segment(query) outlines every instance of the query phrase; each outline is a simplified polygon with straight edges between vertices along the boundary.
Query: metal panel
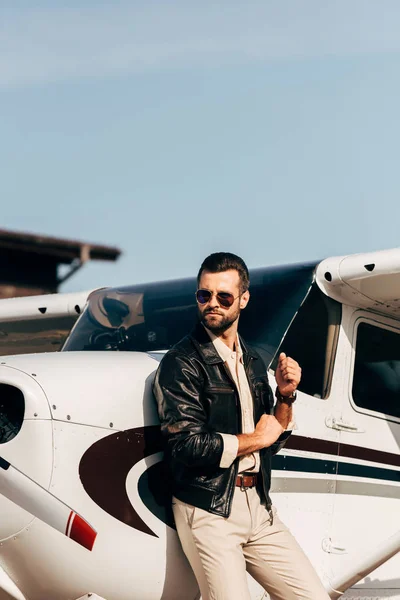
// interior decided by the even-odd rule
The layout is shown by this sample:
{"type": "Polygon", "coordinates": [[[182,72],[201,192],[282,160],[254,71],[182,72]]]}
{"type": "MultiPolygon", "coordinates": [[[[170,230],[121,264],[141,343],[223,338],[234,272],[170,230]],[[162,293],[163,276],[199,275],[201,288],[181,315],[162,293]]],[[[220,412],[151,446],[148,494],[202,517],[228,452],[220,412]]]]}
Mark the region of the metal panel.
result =
{"type": "Polygon", "coordinates": [[[7,357],[7,365],[34,374],[36,380],[44,390],[49,403],[52,417],[57,420],[85,424],[109,429],[111,431],[124,430],[143,422],[144,417],[149,425],[158,423],[155,402],[152,396],[152,377],[160,362],[143,353],[97,352],[69,352],[61,353],[7,357]]]}

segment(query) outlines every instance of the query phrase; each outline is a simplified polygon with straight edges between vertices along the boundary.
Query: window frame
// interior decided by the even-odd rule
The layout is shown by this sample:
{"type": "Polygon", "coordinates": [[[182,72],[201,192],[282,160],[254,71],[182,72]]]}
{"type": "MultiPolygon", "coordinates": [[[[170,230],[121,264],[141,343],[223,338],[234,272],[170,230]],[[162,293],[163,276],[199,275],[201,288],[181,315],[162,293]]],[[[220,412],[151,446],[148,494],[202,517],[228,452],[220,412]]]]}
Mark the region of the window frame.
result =
{"type": "Polygon", "coordinates": [[[325,363],[324,367],[322,395],[319,397],[302,390],[299,385],[298,391],[306,395],[307,397],[325,401],[329,399],[331,392],[333,378],[338,349],[340,332],[342,326],[343,310],[342,304],[329,297],[313,282],[306,296],[293,317],[281,341],[268,370],[275,378],[275,368],[272,368],[275,364],[284,344],[286,337],[304,305],[309,299],[310,294],[315,292],[320,295],[322,302],[324,302],[328,317],[325,350],[325,363]]]}
{"type": "Polygon", "coordinates": [[[341,303],[329,306],[330,297],[324,295],[324,300],[326,304],[328,315],[328,321],[327,344],[325,350],[325,358],[326,356],[324,375],[324,383],[323,394],[320,400],[328,400],[330,397],[337,356],[339,342],[339,338],[342,325],[343,315],[343,308],[341,303]],[[335,316],[335,322],[331,324],[330,319],[335,316]]]}
{"type": "Polygon", "coordinates": [[[393,332],[400,336],[400,322],[378,315],[372,315],[363,311],[356,311],[354,315],[354,319],[352,327],[351,360],[350,371],[348,383],[348,396],[352,408],[357,413],[389,422],[400,424],[400,417],[396,417],[385,413],[364,408],[356,404],[352,394],[354,377],[356,353],[356,347],[358,335],[358,327],[363,323],[382,329],[393,332]]]}

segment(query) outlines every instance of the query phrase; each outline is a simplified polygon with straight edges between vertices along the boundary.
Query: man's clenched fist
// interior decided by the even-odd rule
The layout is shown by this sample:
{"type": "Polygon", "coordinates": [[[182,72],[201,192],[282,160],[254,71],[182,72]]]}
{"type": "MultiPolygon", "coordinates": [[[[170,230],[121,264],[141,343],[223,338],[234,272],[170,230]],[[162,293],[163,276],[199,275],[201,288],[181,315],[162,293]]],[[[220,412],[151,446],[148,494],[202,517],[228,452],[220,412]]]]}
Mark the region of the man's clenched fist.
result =
{"type": "Polygon", "coordinates": [[[281,352],[279,356],[278,364],[276,369],[275,376],[278,388],[282,396],[288,397],[294,394],[297,388],[301,378],[301,369],[298,363],[294,359],[287,357],[285,353],[281,352]]]}

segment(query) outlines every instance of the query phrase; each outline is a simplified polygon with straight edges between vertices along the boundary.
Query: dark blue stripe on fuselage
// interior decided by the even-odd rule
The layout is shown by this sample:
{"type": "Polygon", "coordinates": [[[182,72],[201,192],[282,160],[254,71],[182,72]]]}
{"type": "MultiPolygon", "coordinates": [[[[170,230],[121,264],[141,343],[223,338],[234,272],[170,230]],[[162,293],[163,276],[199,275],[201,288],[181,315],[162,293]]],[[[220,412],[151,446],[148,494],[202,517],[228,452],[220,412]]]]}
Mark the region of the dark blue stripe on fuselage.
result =
{"type": "Polygon", "coordinates": [[[345,476],[358,477],[396,482],[400,483],[400,471],[389,469],[351,463],[347,463],[325,460],[316,458],[316,459],[295,456],[283,455],[275,455],[272,460],[272,469],[279,470],[299,472],[329,474],[333,475],[336,474],[345,476]]]}
{"type": "MultiPolygon", "coordinates": [[[[324,460],[320,458],[309,458],[280,454],[273,457],[272,464],[272,469],[302,473],[316,473],[333,475],[338,474],[354,477],[383,480],[393,482],[400,482],[400,472],[391,469],[371,467],[358,464],[339,463],[335,461],[324,460]]],[[[168,489],[168,484],[165,479],[165,472],[162,461],[153,465],[140,476],[138,483],[139,495],[146,506],[158,519],[174,528],[173,520],[170,508],[171,504],[171,495],[168,489]]]]}

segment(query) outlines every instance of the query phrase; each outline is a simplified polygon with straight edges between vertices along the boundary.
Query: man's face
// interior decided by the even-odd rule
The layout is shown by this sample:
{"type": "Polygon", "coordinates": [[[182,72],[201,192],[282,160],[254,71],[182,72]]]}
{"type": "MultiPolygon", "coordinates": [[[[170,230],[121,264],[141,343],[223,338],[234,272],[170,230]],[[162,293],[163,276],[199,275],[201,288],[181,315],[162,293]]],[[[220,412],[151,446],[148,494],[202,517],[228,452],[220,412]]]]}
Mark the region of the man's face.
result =
{"type": "Polygon", "coordinates": [[[239,317],[241,310],[247,305],[249,298],[249,292],[247,291],[241,294],[239,271],[233,270],[229,270],[217,273],[212,273],[207,271],[203,271],[200,278],[198,289],[207,290],[212,293],[210,300],[205,304],[198,303],[199,316],[202,323],[217,335],[221,334],[234,324],[239,317]],[[226,308],[218,302],[217,295],[220,292],[231,293],[234,299],[232,306],[226,308]]]}

